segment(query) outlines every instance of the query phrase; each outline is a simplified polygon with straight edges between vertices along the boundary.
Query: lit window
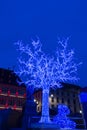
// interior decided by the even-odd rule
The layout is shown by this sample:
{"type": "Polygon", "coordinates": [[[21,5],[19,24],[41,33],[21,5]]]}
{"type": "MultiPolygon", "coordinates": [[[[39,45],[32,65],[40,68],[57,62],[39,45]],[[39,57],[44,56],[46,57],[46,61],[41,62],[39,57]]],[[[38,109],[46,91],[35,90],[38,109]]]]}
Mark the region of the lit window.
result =
{"type": "Polygon", "coordinates": [[[36,104],[38,104],[38,101],[36,101],[36,104]]]}

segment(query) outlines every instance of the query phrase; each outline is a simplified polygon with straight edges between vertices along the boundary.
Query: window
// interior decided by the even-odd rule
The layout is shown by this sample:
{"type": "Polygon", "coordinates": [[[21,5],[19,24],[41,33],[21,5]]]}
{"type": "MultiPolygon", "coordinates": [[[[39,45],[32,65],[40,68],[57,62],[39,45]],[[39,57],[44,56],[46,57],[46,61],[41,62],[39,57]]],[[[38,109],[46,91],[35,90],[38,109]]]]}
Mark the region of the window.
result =
{"type": "Polygon", "coordinates": [[[76,100],[74,98],[73,102],[75,106],[76,103],[76,100]]]}
{"type": "Polygon", "coordinates": [[[9,79],[8,83],[11,83],[11,80],[9,79]]]}
{"type": "Polygon", "coordinates": [[[68,99],[68,104],[70,104],[70,99],[68,99]]]}
{"type": "Polygon", "coordinates": [[[76,113],[76,106],[74,106],[74,113],[76,113]]]}
{"type": "Polygon", "coordinates": [[[17,104],[19,105],[17,106],[21,106],[22,104],[21,100],[19,99],[17,104]]]}
{"type": "Polygon", "coordinates": [[[10,86],[10,90],[12,94],[15,94],[16,90],[15,88],[11,88],[10,86]]]}
{"type": "Polygon", "coordinates": [[[8,105],[9,104],[10,105],[14,105],[13,99],[9,99],[8,105]]]}
{"type": "Polygon", "coordinates": [[[37,111],[39,112],[39,107],[37,107],[37,111]]]}
{"type": "Polygon", "coordinates": [[[75,94],[73,94],[73,97],[75,97],[75,94]]]}
{"type": "Polygon", "coordinates": [[[64,98],[62,98],[62,103],[64,103],[64,98]]]}
{"type": "Polygon", "coordinates": [[[57,91],[57,95],[59,95],[59,91],[57,91]]]}
{"type": "Polygon", "coordinates": [[[57,103],[59,103],[59,98],[57,96],[57,103]]]}
{"type": "Polygon", "coordinates": [[[51,105],[52,108],[54,108],[54,105],[51,105]]]}
{"type": "Polygon", "coordinates": [[[22,89],[21,89],[17,91],[20,93],[18,94],[23,95],[25,91],[22,89]]]}
{"type": "Polygon", "coordinates": [[[62,91],[61,93],[62,97],[64,94],[62,91]]]}
{"type": "Polygon", "coordinates": [[[53,98],[52,96],[51,101],[54,102],[54,97],[53,98]]]}
{"type": "Polygon", "coordinates": [[[69,92],[67,92],[67,96],[70,96],[69,92]]]}
{"type": "Polygon", "coordinates": [[[79,102],[79,107],[81,110],[81,104],[79,102]]]}
{"type": "Polygon", "coordinates": [[[14,103],[14,98],[10,98],[8,102],[10,106],[11,104],[13,107],[14,103]]]}
{"type": "Polygon", "coordinates": [[[4,104],[6,103],[6,99],[4,98],[1,99],[1,104],[5,105],[4,104]]]}
{"type": "Polygon", "coordinates": [[[8,89],[7,87],[3,86],[2,89],[3,92],[6,93],[7,93],[8,89]]]}

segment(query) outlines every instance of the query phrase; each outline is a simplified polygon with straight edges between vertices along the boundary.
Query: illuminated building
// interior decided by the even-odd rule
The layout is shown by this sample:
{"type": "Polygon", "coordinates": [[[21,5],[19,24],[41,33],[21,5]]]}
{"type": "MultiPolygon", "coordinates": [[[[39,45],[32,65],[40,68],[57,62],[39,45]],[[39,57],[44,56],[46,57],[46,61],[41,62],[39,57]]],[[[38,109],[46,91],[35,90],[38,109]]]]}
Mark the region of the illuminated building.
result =
{"type": "MultiPolygon", "coordinates": [[[[25,85],[20,83],[21,80],[20,79],[14,72],[14,71],[8,69],[4,69],[0,68],[0,113],[3,113],[1,114],[0,115],[0,119],[4,118],[3,119],[2,125],[3,123],[5,127],[5,121],[7,125],[6,127],[8,126],[10,128],[21,128],[24,123],[26,125],[26,119],[23,123],[23,118],[24,120],[27,116],[27,119],[28,119],[29,113],[30,112],[31,115],[32,113],[32,111],[30,109],[31,107],[33,108],[31,103],[31,105],[28,102],[27,109],[26,106],[27,102],[26,101],[26,87],[25,85]],[[26,110],[29,108],[30,111],[26,110]],[[8,115],[8,116],[6,115],[7,113],[8,115]],[[26,113],[27,115],[26,117],[26,113]],[[9,109],[10,108],[12,109],[9,109]],[[3,114],[4,113],[6,114],[3,114]]],[[[37,105],[34,102],[35,106],[37,105]]],[[[29,94],[28,97],[30,97],[29,94]]],[[[37,109],[33,109],[35,110],[37,109]]]]}
{"type": "Polygon", "coordinates": [[[23,85],[19,85],[17,82],[17,80],[20,81],[19,77],[12,71],[8,69],[4,69],[0,68],[0,109],[10,108],[14,110],[20,111],[21,113],[24,102],[25,104],[26,96],[26,90],[25,85],[21,84],[23,85]]]}
{"type": "Polygon", "coordinates": [[[82,106],[83,116],[85,119],[85,124],[87,129],[87,87],[83,87],[85,88],[81,88],[80,97],[81,102],[82,106]]]}
{"type": "MultiPolygon", "coordinates": [[[[9,122],[10,122],[11,127],[16,126],[17,126],[16,122],[19,121],[19,117],[20,117],[22,113],[22,109],[26,99],[26,88],[24,84],[20,85],[16,82],[21,80],[19,78],[19,77],[10,70],[8,69],[0,69],[0,109],[10,108],[14,110],[16,110],[15,112],[11,114],[9,122]],[[16,111],[19,113],[15,113],[16,111]]],[[[63,84],[64,87],[63,87],[59,89],[52,89],[50,90],[49,99],[49,105],[50,109],[56,110],[54,109],[58,106],[57,105],[62,103],[67,105],[70,109],[72,114],[78,113],[82,114],[82,107],[79,100],[80,87],[75,85],[69,84],[63,84]]],[[[39,112],[41,111],[41,107],[42,101],[41,103],[42,95],[41,90],[37,91],[35,91],[34,96],[34,102],[36,102],[37,106],[37,112],[39,112]]]]}
{"type": "MultiPolygon", "coordinates": [[[[80,92],[80,87],[75,85],[69,84],[64,84],[63,82],[63,87],[58,89],[52,89],[50,90],[49,101],[49,105],[50,109],[54,109],[56,108],[58,104],[63,104],[67,105],[70,109],[72,114],[79,113],[83,110],[82,109],[81,104],[79,100],[79,96],[78,96],[80,92]]],[[[41,101],[42,93],[39,89],[39,91],[36,91],[34,95],[34,101],[36,102],[37,106],[37,111],[40,112],[41,110],[41,106],[42,102],[41,101]]]]}
{"type": "MultiPolygon", "coordinates": [[[[58,114],[57,113],[57,106],[61,104],[63,104],[67,105],[70,110],[70,116],[69,114],[70,119],[74,121],[75,123],[76,121],[76,128],[82,128],[82,129],[86,128],[85,123],[85,121],[83,115],[82,105],[80,101],[79,95],[80,93],[81,87],[80,87],[76,85],[69,84],[63,83],[63,87],[62,88],[54,89],[50,89],[49,100],[50,116],[58,114]]],[[[37,112],[39,113],[41,112],[42,100],[41,102],[42,96],[42,90],[37,90],[34,94],[34,102],[36,102],[37,106],[37,112]]]]}

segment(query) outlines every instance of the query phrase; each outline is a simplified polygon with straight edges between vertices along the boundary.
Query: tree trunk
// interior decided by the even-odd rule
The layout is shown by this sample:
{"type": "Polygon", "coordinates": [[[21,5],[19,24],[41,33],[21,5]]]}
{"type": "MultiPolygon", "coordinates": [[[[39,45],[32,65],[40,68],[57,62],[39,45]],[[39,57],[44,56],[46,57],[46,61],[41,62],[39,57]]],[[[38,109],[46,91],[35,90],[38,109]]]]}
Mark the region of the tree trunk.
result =
{"type": "Polygon", "coordinates": [[[49,115],[49,90],[43,89],[42,94],[42,117],[41,115],[40,123],[51,123],[51,121],[49,115]]]}

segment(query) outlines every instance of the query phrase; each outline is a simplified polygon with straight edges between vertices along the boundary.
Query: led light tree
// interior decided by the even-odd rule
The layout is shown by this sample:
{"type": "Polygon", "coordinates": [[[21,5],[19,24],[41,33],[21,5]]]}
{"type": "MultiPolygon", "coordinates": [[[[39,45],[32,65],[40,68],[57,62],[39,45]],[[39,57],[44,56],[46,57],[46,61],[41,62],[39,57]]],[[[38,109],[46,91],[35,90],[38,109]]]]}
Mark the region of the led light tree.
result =
{"type": "Polygon", "coordinates": [[[59,104],[58,107],[58,114],[53,118],[53,122],[57,124],[58,124],[58,126],[62,129],[75,129],[76,125],[77,124],[73,121],[69,119],[70,118],[66,116],[70,114],[70,111],[68,107],[64,104],[59,104]]]}
{"type": "Polygon", "coordinates": [[[16,44],[20,55],[18,59],[19,63],[19,68],[18,73],[24,83],[26,84],[28,90],[29,88],[33,93],[34,88],[42,88],[42,114],[40,122],[43,123],[49,123],[51,122],[49,116],[49,94],[50,88],[54,88],[58,87],[58,88],[62,87],[60,82],[77,81],[78,79],[76,74],[79,64],[76,64],[74,61],[74,51],[72,50],[67,50],[67,43],[68,39],[60,41],[60,39],[58,43],[61,47],[57,49],[56,54],[54,57],[47,55],[41,50],[42,45],[39,39],[36,40],[38,41],[32,41],[32,44],[30,45],[25,45],[21,42],[17,42],[16,44]]]}

